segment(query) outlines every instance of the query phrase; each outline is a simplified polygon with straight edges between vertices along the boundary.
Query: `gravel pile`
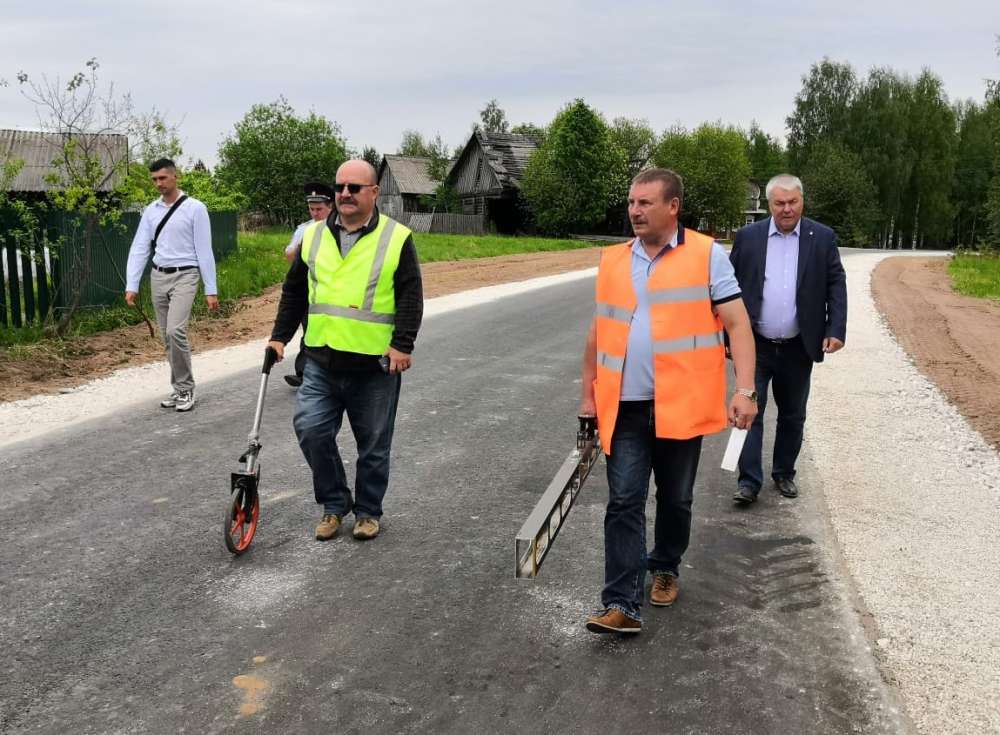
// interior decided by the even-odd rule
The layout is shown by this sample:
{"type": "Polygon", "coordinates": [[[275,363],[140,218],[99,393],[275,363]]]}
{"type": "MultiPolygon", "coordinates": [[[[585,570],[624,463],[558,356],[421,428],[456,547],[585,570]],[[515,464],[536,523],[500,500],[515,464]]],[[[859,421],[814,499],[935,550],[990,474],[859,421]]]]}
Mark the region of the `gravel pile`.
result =
{"type": "Polygon", "coordinates": [[[806,432],[807,450],[815,460],[842,554],[867,609],[874,617],[877,657],[886,676],[898,686],[909,714],[921,733],[945,734],[1000,733],[1000,458],[929,380],[921,375],[888,330],[874,306],[870,291],[871,270],[886,254],[856,254],[843,259],[848,273],[849,319],[847,347],[814,370],[806,432]]]}

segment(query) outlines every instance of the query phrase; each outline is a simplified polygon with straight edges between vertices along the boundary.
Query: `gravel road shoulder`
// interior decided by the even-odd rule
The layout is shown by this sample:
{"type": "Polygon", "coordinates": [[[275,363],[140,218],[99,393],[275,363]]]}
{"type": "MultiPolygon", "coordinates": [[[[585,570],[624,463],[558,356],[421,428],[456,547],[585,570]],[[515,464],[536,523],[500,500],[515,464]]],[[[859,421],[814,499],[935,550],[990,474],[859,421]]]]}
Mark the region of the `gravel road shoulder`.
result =
{"type": "MultiPolygon", "coordinates": [[[[847,347],[814,371],[807,431],[808,449],[815,461],[842,554],[875,628],[875,653],[887,677],[894,681],[919,732],[939,734],[1000,733],[1000,594],[997,589],[1000,560],[1000,456],[926,375],[897,341],[875,306],[871,292],[871,274],[886,253],[861,253],[844,259],[848,277],[850,311],[847,347]]],[[[908,315],[913,326],[901,330],[901,339],[937,318],[933,309],[913,308],[890,319],[895,324],[908,315]]]]}

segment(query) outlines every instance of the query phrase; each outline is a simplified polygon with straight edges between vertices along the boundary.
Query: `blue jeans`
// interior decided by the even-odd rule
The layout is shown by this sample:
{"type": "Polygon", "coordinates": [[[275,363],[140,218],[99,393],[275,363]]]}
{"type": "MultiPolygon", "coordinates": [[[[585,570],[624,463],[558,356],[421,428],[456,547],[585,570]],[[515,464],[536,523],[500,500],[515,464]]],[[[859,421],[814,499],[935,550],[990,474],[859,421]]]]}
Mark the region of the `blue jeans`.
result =
{"type": "Polygon", "coordinates": [[[678,575],[681,559],[689,544],[692,514],[693,488],[700,455],[702,436],[684,440],[658,439],[655,435],[653,401],[629,401],[620,403],[607,466],[609,496],[604,525],[605,553],[605,585],[601,594],[602,607],[616,609],[639,621],[646,573],[678,575]],[[653,551],[647,557],[645,508],[651,472],[656,483],[656,510],[653,551]]]}
{"type": "Polygon", "coordinates": [[[333,374],[311,359],[306,359],[302,385],[297,392],[297,404],[293,423],[300,447],[312,471],[316,503],[323,505],[325,513],[344,515],[353,511],[357,517],[379,518],[382,514],[382,502],[388,486],[391,444],[401,382],[400,374],[391,375],[378,371],[343,371],[333,374]],[[352,496],[336,440],[346,411],[358,448],[354,500],[352,496]]]}
{"type": "Polygon", "coordinates": [[[759,492],[763,482],[762,454],[764,417],[768,396],[768,385],[772,387],[778,412],[772,462],[772,478],[794,478],[796,461],[801,449],[813,361],[798,338],[782,343],[773,343],[756,334],[756,358],[755,387],[758,394],[758,413],[748,433],[740,459],[738,484],[755,493],[759,492]]]}

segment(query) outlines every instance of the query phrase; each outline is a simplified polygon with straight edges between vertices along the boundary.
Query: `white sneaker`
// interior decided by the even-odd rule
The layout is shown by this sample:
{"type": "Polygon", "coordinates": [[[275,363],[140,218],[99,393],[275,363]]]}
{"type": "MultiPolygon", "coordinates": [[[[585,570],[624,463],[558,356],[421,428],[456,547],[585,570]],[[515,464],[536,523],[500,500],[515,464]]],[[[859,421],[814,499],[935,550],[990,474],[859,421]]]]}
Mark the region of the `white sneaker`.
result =
{"type": "Polygon", "coordinates": [[[193,390],[179,393],[175,406],[175,410],[179,412],[183,412],[191,410],[195,404],[195,395],[193,390]]]}
{"type": "Polygon", "coordinates": [[[163,400],[159,404],[161,408],[175,408],[177,404],[178,399],[180,395],[177,391],[173,391],[169,397],[163,400]]]}

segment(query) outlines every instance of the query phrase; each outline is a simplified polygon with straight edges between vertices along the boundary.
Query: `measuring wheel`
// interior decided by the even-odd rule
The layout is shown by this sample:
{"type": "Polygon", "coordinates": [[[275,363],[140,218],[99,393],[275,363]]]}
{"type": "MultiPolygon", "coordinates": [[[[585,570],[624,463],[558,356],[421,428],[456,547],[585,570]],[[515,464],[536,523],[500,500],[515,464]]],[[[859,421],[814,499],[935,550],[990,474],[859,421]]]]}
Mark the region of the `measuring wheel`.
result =
{"type": "Polygon", "coordinates": [[[260,475],[258,456],[262,446],[259,440],[259,435],[269,374],[278,357],[277,352],[268,345],[265,352],[253,424],[248,440],[248,447],[238,460],[242,466],[240,470],[231,473],[231,497],[226,510],[224,525],[224,541],[228,550],[235,555],[240,555],[250,547],[259,523],[260,505],[258,492],[260,475]]]}
{"type": "Polygon", "coordinates": [[[243,476],[252,482],[240,483],[233,493],[231,502],[228,507],[225,517],[224,526],[224,539],[226,546],[230,552],[236,555],[240,555],[248,549],[254,537],[258,525],[260,508],[259,496],[256,490],[255,478],[251,476],[243,476]]]}

